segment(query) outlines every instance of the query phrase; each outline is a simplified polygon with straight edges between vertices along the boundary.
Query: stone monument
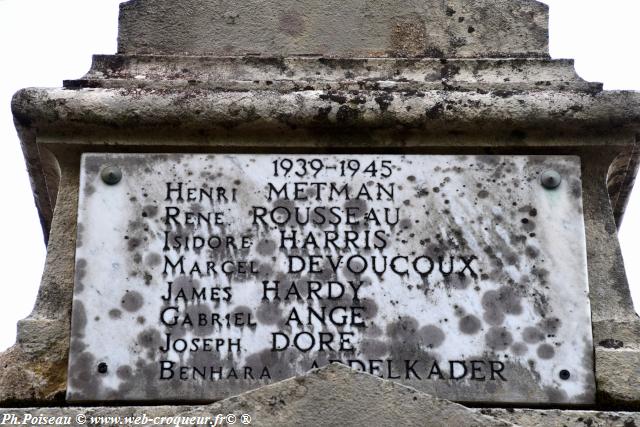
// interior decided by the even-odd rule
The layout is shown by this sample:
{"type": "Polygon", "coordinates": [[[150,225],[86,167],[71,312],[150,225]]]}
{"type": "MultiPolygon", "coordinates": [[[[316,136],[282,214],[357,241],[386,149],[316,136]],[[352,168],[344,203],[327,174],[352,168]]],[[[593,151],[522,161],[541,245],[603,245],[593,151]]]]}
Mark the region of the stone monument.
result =
{"type": "Polygon", "coordinates": [[[181,417],[183,424],[332,425],[390,422],[399,425],[539,425],[634,425],[640,403],[640,324],[633,308],[616,234],[638,167],[636,146],[640,124],[640,95],[628,92],[609,92],[576,76],[571,60],[551,60],[548,54],[547,7],[533,0],[447,1],[417,0],[403,3],[366,0],[315,2],[134,0],[121,4],[117,55],[96,55],[89,73],[56,89],[23,89],[15,95],[12,106],[48,248],[47,261],[34,312],[18,324],[18,342],[1,356],[0,393],[7,421],[15,423],[32,414],[57,417],[134,417],[149,425],[155,417],[181,417]]]}

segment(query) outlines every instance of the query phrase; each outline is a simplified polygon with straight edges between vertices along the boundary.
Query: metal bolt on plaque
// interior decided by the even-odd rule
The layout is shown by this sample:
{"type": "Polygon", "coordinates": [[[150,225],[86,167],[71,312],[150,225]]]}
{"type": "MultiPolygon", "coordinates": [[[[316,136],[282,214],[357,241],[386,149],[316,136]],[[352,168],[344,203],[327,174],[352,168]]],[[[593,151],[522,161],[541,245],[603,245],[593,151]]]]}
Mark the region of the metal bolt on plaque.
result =
{"type": "Polygon", "coordinates": [[[564,380],[568,380],[570,377],[571,376],[570,371],[564,369],[560,371],[559,375],[560,379],[564,380]]]}
{"type": "Polygon", "coordinates": [[[550,190],[558,187],[562,183],[562,178],[558,172],[554,170],[548,170],[543,172],[541,176],[541,183],[543,187],[550,190]]]}
{"type": "Polygon", "coordinates": [[[116,185],[121,181],[122,177],[122,173],[121,169],[116,166],[110,165],[102,169],[101,176],[104,183],[108,185],[116,185]]]}

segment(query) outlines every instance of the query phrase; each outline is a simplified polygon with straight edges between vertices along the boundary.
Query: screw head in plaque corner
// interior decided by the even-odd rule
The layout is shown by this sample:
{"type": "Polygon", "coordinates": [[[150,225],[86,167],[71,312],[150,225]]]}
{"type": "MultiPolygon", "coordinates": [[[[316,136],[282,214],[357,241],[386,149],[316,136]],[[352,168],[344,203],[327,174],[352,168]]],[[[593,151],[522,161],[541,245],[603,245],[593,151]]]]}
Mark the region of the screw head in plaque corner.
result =
{"type": "Polygon", "coordinates": [[[103,374],[107,373],[108,369],[108,365],[104,362],[100,362],[97,367],[97,371],[102,374],[103,374]]]}
{"type": "Polygon", "coordinates": [[[566,380],[570,379],[571,375],[569,370],[564,369],[560,371],[559,374],[560,379],[565,380],[566,380]]]}
{"type": "Polygon", "coordinates": [[[545,188],[550,190],[555,189],[560,185],[562,181],[562,177],[557,171],[553,170],[547,170],[542,173],[541,178],[541,185],[545,188]]]}
{"type": "Polygon", "coordinates": [[[101,172],[101,177],[104,183],[108,185],[116,185],[121,181],[122,177],[122,173],[121,169],[116,166],[112,165],[108,165],[103,168],[101,172]]]}

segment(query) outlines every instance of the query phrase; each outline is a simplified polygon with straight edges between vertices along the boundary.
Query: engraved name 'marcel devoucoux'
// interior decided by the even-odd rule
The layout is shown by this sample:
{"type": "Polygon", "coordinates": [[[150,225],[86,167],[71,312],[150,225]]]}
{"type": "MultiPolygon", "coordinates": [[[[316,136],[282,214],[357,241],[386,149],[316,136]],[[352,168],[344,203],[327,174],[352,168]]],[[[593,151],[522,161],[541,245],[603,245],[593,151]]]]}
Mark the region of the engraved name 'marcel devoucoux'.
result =
{"type": "Polygon", "coordinates": [[[335,362],[453,400],[467,401],[591,403],[595,397],[579,158],[566,156],[289,155],[84,154],[82,162],[68,391],[70,401],[131,400],[216,400],[335,362]],[[545,185],[541,177],[549,170],[562,181],[554,188],[545,185]]]}

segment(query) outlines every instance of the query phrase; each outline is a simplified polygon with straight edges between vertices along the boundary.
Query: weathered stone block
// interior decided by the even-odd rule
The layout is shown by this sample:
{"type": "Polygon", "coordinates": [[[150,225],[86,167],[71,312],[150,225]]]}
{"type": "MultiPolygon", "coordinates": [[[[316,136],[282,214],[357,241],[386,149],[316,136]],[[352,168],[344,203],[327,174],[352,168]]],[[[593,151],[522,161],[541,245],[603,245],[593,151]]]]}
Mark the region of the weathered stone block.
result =
{"type": "MultiPolygon", "coordinates": [[[[367,153],[579,155],[583,174],[582,186],[598,390],[601,405],[640,406],[639,323],[631,302],[616,234],[638,166],[637,138],[640,125],[640,96],[629,92],[603,92],[601,85],[583,81],[574,73],[572,61],[550,61],[547,54],[547,7],[534,1],[414,0],[400,4],[387,1],[263,2],[136,0],[122,5],[119,55],[96,57],[92,69],[83,79],[65,82],[65,89],[26,89],[16,94],[12,107],[46,236],[50,235],[46,268],[33,314],[20,324],[17,345],[0,356],[5,369],[0,372],[0,401],[24,404],[58,403],[66,386],[66,367],[74,269],[79,160],[83,151],[212,153],[289,151],[302,153],[333,152],[367,153]]],[[[562,413],[514,411],[508,417],[523,414],[522,424],[536,423],[548,416],[552,423],[579,423],[562,413]]],[[[634,414],[609,414],[584,420],[605,425],[635,421],[634,414]]],[[[177,408],[154,408],[155,413],[170,413],[177,408]]],[[[332,392],[325,387],[323,400],[332,392]]]]}
{"type": "MultiPolygon", "coordinates": [[[[219,426],[241,425],[242,415],[249,415],[253,426],[313,426],[317,425],[338,426],[372,425],[433,426],[449,427],[453,425],[476,426],[509,426],[513,424],[490,416],[484,415],[458,404],[436,398],[390,381],[382,380],[371,375],[359,373],[341,365],[333,364],[298,377],[280,382],[209,405],[194,406],[98,407],[4,409],[3,413],[14,413],[20,420],[27,414],[37,413],[48,417],[70,416],[73,424],[77,426],[76,415],[80,413],[87,417],[114,416],[147,416],[147,419],[157,417],[210,417],[209,422],[201,421],[200,425],[212,425],[217,414],[232,414],[237,418],[234,423],[219,419],[219,426]]],[[[151,420],[144,425],[152,425],[151,420]]]]}
{"type": "Polygon", "coordinates": [[[121,14],[118,52],[123,54],[206,55],[222,56],[255,54],[266,56],[312,55],[348,57],[548,57],[548,13],[545,4],[530,0],[492,0],[479,2],[467,0],[414,0],[402,2],[361,0],[344,2],[340,0],[318,1],[228,1],[206,2],[193,0],[178,2],[166,0],[135,0],[121,5],[121,14]]]}
{"type": "MultiPolygon", "coordinates": [[[[596,380],[602,404],[610,403],[625,406],[636,406],[640,400],[640,352],[637,348],[631,349],[626,349],[604,348],[600,346],[595,349],[596,359],[596,380]]],[[[611,343],[614,348],[616,343],[611,343]]]]}

